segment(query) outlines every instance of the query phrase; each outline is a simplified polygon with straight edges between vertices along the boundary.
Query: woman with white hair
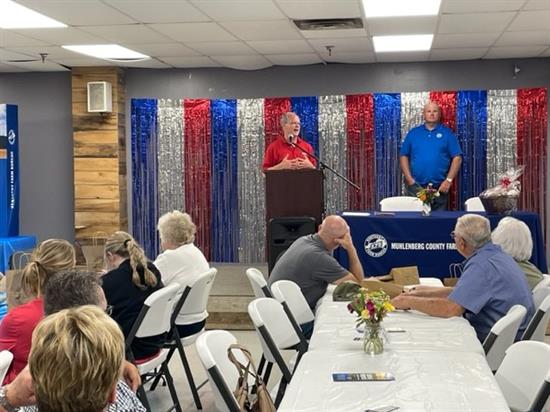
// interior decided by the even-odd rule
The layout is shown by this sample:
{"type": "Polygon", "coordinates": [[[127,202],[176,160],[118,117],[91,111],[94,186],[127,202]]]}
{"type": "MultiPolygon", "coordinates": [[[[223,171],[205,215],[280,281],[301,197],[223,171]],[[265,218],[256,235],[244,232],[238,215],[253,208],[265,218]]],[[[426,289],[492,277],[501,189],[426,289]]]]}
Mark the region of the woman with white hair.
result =
{"type": "MultiPolygon", "coordinates": [[[[182,287],[192,285],[199,275],[209,270],[209,265],[203,253],[193,243],[195,238],[196,228],[189,214],[175,210],[167,213],[160,217],[158,223],[158,228],[163,252],[158,256],[154,263],[159,270],[164,284],[168,285],[172,282],[178,282],[182,287]]],[[[179,313],[176,321],[180,337],[190,336],[200,331],[204,327],[208,313],[205,311],[201,313],[184,315],[179,313]]]]}
{"type": "Polygon", "coordinates": [[[531,257],[533,246],[531,233],[529,228],[524,222],[512,217],[504,217],[498,224],[492,233],[492,239],[493,243],[500,246],[504,252],[513,257],[525,274],[531,290],[543,279],[543,275],[539,269],[529,261],[531,257]]]}

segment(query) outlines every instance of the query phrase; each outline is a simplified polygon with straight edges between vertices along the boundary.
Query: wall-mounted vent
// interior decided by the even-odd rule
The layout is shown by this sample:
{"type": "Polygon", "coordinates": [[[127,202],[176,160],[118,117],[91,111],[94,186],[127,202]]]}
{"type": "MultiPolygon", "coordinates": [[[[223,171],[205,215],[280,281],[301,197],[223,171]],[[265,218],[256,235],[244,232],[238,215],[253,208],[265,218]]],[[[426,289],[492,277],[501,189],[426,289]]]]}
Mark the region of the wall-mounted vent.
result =
{"type": "Polygon", "coordinates": [[[337,19],[325,19],[303,20],[293,20],[294,24],[301,30],[307,31],[316,30],[337,30],[358,29],[363,28],[363,21],[359,18],[339,18],[337,19]]]}

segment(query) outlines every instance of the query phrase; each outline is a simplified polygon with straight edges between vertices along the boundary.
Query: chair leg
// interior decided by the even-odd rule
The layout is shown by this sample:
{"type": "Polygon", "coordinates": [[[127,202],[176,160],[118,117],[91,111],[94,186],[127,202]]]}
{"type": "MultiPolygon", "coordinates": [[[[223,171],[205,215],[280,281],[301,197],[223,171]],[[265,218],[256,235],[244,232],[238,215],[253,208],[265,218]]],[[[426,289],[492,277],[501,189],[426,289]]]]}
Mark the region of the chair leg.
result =
{"type": "Polygon", "coordinates": [[[176,391],[174,385],[173,379],[171,375],[169,370],[167,361],[165,361],[161,367],[162,372],[166,378],[168,387],[169,390],[175,407],[176,412],[182,412],[182,411],[176,391]]]}
{"type": "Polygon", "coordinates": [[[202,405],[200,399],[192,374],[183,346],[181,344],[181,340],[178,339],[176,342],[177,347],[189,384],[194,400],[196,406],[198,410],[202,410],[202,405]]]}
{"type": "MultiPolygon", "coordinates": [[[[150,391],[154,391],[158,385],[159,381],[162,379],[162,375],[160,374],[158,374],[155,378],[150,388],[150,391]]],[[[170,360],[175,350],[175,347],[171,347],[169,352],[167,358],[166,362],[168,363],[170,360]]]]}
{"type": "Polygon", "coordinates": [[[279,407],[280,403],[281,402],[286,390],[287,383],[284,377],[283,377],[280,382],[278,390],[275,401],[275,407],[276,409],[279,407]]]}
{"type": "Polygon", "coordinates": [[[263,370],[263,369],[265,365],[266,360],[263,354],[262,354],[258,367],[257,372],[261,377],[263,370]]]}
{"type": "Polygon", "coordinates": [[[273,363],[269,362],[267,362],[266,370],[264,375],[262,379],[263,379],[264,383],[267,385],[273,365],[273,363]]]}
{"type": "Polygon", "coordinates": [[[151,412],[150,404],[149,403],[143,384],[141,384],[138,388],[138,396],[143,405],[146,409],[149,412],[151,412]]]}

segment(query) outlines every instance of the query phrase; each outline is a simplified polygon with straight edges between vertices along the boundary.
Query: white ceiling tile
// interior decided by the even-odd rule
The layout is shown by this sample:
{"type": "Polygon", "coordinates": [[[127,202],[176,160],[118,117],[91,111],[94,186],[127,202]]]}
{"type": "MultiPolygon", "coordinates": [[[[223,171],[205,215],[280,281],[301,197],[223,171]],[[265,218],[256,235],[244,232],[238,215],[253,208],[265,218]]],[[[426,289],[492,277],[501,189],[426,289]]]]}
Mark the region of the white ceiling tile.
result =
{"type": "Polygon", "coordinates": [[[255,55],[258,53],[243,42],[199,42],[195,43],[189,42],[185,45],[205,55],[255,55]]]}
{"type": "Polygon", "coordinates": [[[164,0],[146,1],[112,0],[105,0],[105,2],[140,22],[147,23],[164,23],[187,22],[205,22],[210,21],[210,18],[202,13],[195,7],[191,4],[185,1],[164,0]]]}
{"type": "Polygon", "coordinates": [[[257,70],[266,68],[272,66],[271,62],[262,56],[259,55],[255,56],[250,56],[246,55],[244,56],[212,56],[213,60],[218,62],[223,65],[223,66],[240,70],[257,70]]]}
{"type": "Polygon", "coordinates": [[[430,53],[430,60],[436,60],[440,61],[445,60],[464,60],[479,59],[483,57],[486,53],[489,48],[461,48],[439,49],[432,49],[430,53]]]}
{"type": "Polygon", "coordinates": [[[30,71],[25,69],[11,65],[5,64],[0,63],[0,73],[8,73],[25,72],[30,71]]]}
{"type": "Polygon", "coordinates": [[[392,35],[415,34],[431,34],[435,32],[437,21],[437,16],[419,16],[417,17],[404,17],[382,18],[374,18],[366,20],[366,29],[370,35],[392,35]]]}
{"type": "Polygon", "coordinates": [[[130,25],[100,26],[89,26],[81,28],[85,31],[105,39],[106,41],[118,44],[135,43],[159,43],[168,42],[168,38],[145,25],[141,24],[134,24],[130,25]]]}
{"type": "Polygon", "coordinates": [[[194,6],[201,10],[205,14],[216,21],[237,21],[260,20],[276,20],[285,18],[285,16],[273,2],[269,1],[253,1],[249,0],[245,1],[239,0],[225,1],[199,0],[193,2],[194,6]]]}
{"type": "Polygon", "coordinates": [[[179,43],[165,43],[143,44],[133,44],[129,43],[124,46],[136,51],[153,57],[166,56],[164,57],[173,56],[192,56],[201,55],[196,51],[191,49],[179,43]]]}
{"type": "Polygon", "coordinates": [[[471,33],[494,32],[503,31],[506,26],[507,26],[516,14],[512,12],[501,12],[497,13],[486,13],[464,14],[454,14],[441,16],[439,26],[439,33],[471,33]]]}
{"type": "Polygon", "coordinates": [[[346,18],[361,17],[360,3],[356,0],[325,0],[321,1],[301,0],[276,0],[282,11],[291,19],[314,19],[337,18],[346,18]]]}
{"type": "Polygon", "coordinates": [[[516,46],[512,47],[492,47],[484,58],[492,59],[507,58],[523,58],[536,57],[543,52],[547,48],[544,46],[516,46]]]}
{"type": "Polygon", "coordinates": [[[22,35],[27,35],[45,42],[51,45],[86,44],[97,44],[105,41],[99,37],[76,28],[67,27],[65,28],[54,28],[32,29],[20,29],[15,31],[22,35]]]}
{"type": "Polygon", "coordinates": [[[11,30],[0,29],[0,47],[12,47],[29,46],[33,46],[48,45],[45,42],[37,39],[16,33],[11,30]]]}
{"type": "Polygon", "coordinates": [[[359,37],[363,37],[367,36],[367,32],[365,28],[359,29],[353,29],[331,30],[318,30],[304,31],[300,31],[303,36],[308,39],[331,38],[344,38],[359,37]]]}
{"type": "Polygon", "coordinates": [[[36,62],[18,63],[13,63],[13,66],[21,68],[27,70],[41,72],[67,71],[70,70],[56,63],[47,61],[43,63],[40,61],[34,61],[36,62]]]}
{"type": "Polygon", "coordinates": [[[52,61],[63,64],[70,67],[83,67],[106,66],[116,66],[116,63],[101,59],[97,59],[90,57],[83,56],[69,59],[63,58],[65,59],[52,59],[52,61]]]}
{"type": "Polygon", "coordinates": [[[492,32],[494,33],[471,33],[449,34],[436,34],[432,44],[432,48],[456,48],[487,47],[493,45],[501,33],[492,32]]]}
{"type": "Polygon", "coordinates": [[[288,40],[303,39],[295,25],[286,20],[278,20],[274,21],[260,21],[238,22],[224,22],[220,24],[239,39],[248,41],[265,40],[288,40]]]}
{"type": "Polygon", "coordinates": [[[379,62],[403,62],[426,61],[429,59],[429,51],[424,51],[420,52],[408,52],[386,53],[376,53],[376,60],[379,62]]]}
{"type": "Polygon", "coordinates": [[[550,10],[540,10],[538,11],[532,11],[520,12],[507,29],[509,31],[517,31],[546,30],[550,30],[550,10]]]}
{"type": "Polygon", "coordinates": [[[153,29],[177,41],[188,42],[199,41],[228,41],[237,40],[236,38],[219,25],[216,23],[187,23],[183,24],[152,24],[148,26],[153,29]]]}
{"type": "Polygon", "coordinates": [[[525,1],[526,0],[443,0],[440,10],[440,14],[457,13],[472,13],[487,12],[510,11],[515,11],[520,10],[525,1]]]}
{"type": "Polygon", "coordinates": [[[63,48],[59,46],[47,46],[39,47],[33,46],[35,47],[23,47],[11,48],[11,50],[20,53],[26,54],[31,56],[35,56],[37,59],[40,58],[40,53],[47,53],[46,60],[53,59],[71,58],[75,59],[83,55],[63,48]]]}
{"type": "Polygon", "coordinates": [[[522,10],[550,10],[550,0],[529,0],[525,5],[522,10]]]}
{"type": "Polygon", "coordinates": [[[545,51],[541,53],[539,57],[550,57],[550,46],[549,48],[545,50],[545,51]]]}
{"type": "Polygon", "coordinates": [[[148,59],[148,60],[132,62],[116,62],[117,66],[122,67],[126,67],[143,68],[160,69],[169,68],[172,66],[167,64],[156,59],[148,59]]]}
{"type": "Polygon", "coordinates": [[[159,57],[160,60],[175,67],[182,68],[207,67],[221,67],[222,65],[205,56],[190,56],[188,57],[159,57]]]}
{"type": "Polygon", "coordinates": [[[340,52],[353,52],[357,51],[364,52],[372,52],[373,50],[372,44],[369,38],[364,37],[364,38],[336,39],[315,39],[309,40],[310,43],[318,52],[323,54],[328,53],[327,46],[333,46],[332,51],[333,53],[340,52]]]}
{"type": "Polygon", "coordinates": [[[57,20],[68,25],[78,26],[87,25],[97,25],[128,24],[135,23],[135,20],[98,0],[73,0],[69,1],[65,0],[20,0],[17,2],[49,17],[57,20]]]}
{"type": "Polygon", "coordinates": [[[275,65],[307,65],[321,63],[321,60],[317,54],[313,53],[304,53],[302,54],[280,54],[266,55],[265,57],[271,61],[275,65]]]}
{"type": "Polygon", "coordinates": [[[40,58],[40,56],[38,56],[30,54],[18,53],[11,50],[3,49],[0,48],[0,61],[17,60],[29,59],[33,59],[40,58]]]}
{"type": "Polygon", "coordinates": [[[272,40],[270,41],[251,41],[247,42],[250,46],[260,53],[265,54],[290,54],[307,53],[311,53],[313,50],[306,40],[284,40],[278,41],[272,40]]]}
{"type": "Polygon", "coordinates": [[[323,55],[323,59],[327,62],[332,63],[347,63],[352,64],[371,63],[376,62],[376,57],[374,53],[356,52],[334,52],[330,57],[327,55],[323,55]]]}
{"type": "Polygon", "coordinates": [[[537,45],[550,45],[550,31],[522,31],[520,32],[506,32],[502,34],[495,44],[495,46],[519,46],[526,45],[524,46],[537,45]]]}

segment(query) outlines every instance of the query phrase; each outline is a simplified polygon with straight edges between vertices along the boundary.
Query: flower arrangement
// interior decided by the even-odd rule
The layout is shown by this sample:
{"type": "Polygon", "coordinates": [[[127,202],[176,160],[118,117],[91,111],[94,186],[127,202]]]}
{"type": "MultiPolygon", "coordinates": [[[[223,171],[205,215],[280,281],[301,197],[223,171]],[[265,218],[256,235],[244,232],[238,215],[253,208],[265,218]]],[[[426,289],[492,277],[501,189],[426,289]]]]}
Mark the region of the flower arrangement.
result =
{"type": "Polygon", "coordinates": [[[353,300],[349,303],[347,307],[351,314],[356,313],[358,317],[357,322],[358,326],[365,323],[375,324],[380,323],[387,314],[395,310],[394,306],[390,303],[390,299],[389,295],[382,291],[373,291],[369,292],[366,288],[361,288],[353,300]]]}
{"type": "Polygon", "coordinates": [[[417,194],[417,198],[421,201],[426,205],[431,205],[435,198],[440,196],[440,194],[438,190],[434,188],[432,183],[429,183],[427,187],[420,190],[417,194]]]}

